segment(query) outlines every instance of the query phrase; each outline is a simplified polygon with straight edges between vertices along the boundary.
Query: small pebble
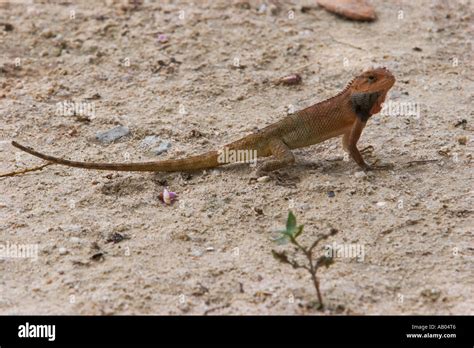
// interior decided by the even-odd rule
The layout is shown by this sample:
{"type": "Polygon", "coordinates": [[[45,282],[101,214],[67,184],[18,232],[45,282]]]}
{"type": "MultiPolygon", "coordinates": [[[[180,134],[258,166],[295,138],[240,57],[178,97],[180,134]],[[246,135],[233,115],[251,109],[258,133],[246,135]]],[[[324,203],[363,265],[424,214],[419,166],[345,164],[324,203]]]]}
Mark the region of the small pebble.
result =
{"type": "Polygon", "coordinates": [[[258,180],[256,181],[261,182],[266,182],[270,181],[270,177],[268,176],[262,176],[256,179],[258,180]]]}
{"type": "Polygon", "coordinates": [[[118,243],[124,240],[125,239],[129,239],[129,237],[116,232],[115,232],[108,236],[108,237],[106,240],[106,242],[109,242],[118,243]]]}
{"type": "Polygon", "coordinates": [[[298,209],[298,210],[305,211],[305,210],[309,210],[311,207],[312,206],[308,203],[302,203],[297,205],[298,209]]]}
{"type": "Polygon", "coordinates": [[[466,145],[467,143],[468,138],[466,136],[462,136],[458,138],[458,143],[461,145],[466,145]]]}
{"type": "Polygon", "coordinates": [[[203,255],[203,252],[200,250],[195,250],[191,252],[191,255],[195,257],[199,257],[203,255]]]}
{"type": "Polygon", "coordinates": [[[382,207],[386,206],[387,202],[383,201],[379,201],[381,202],[377,202],[376,205],[378,207],[382,207]]]}
{"type": "Polygon", "coordinates": [[[101,142],[104,143],[110,143],[115,141],[131,133],[128,127],[120,126],[114,128],[104,132],[98,133],[96,135],[96,139],[101,142]]]}
{"type": "Polygon", "coordinates": [[[168,38],[167,35],[163,34],[159,34],[158,39],[159,42],[164,43],[168,42],[168,38]]]}
{"type": "Polygon", "coordinates": [[[357,178],[363,178],[367,176],[367,174],[363,171],[359,171],[355,172],[354,176],[357,178]]]}
{"type": "Polygon", "coordinates": [[[105,257],[104,258],[104,253],[100,252],[93,254],[90,258],[91,260],[96,261],[104,261],[105,257]]]}
{"type": "Polygon", "coordinates": [[[335,197],[335,192],[334,191],[330,191],[327,193],[329,195],[327,196],[331,198],[335,197]]]}
{"type": "Polygon", "coordinates": [[[64,232],[79,233],[82,231],[83,227],[81,225],[77,225],[73,224],[74,225],[66,225],[62,227],[62,229],[64,232]]]}
{"type": "Polygon", "coordinates": [[[156,144],[160,141],[160,138],[158,136],[154,135],[149,135],[151,136],[147,136],[141,141],[140,146],[140,147],[145,148],[145,149],[155,145],[156,144]]]}
{"type": "Polygon", "coordinates": [[[76,237],[71,237],[70,240],[71,243],[76,244],[81,244],[81,242],[82,242],[80,238],[76,237]]]}
{"type": "Polygon", "coordinates": [[[66,248],[62,247],[60,249],[59,247],[59,251],[58,249],[60,255],[65,255],[69,252],[68,251],[66,248]]]}
{"type": "Polygon", "coordinates": [[[42,31],[41,34],[42,37],[47,39],[50,38],[54,37],[55,35],[50,29],[46,29],[42,31]]]}
{"type": "Polygon", "coordinates": [[[155,154],[155,155],[159,155],[165,152],[167,152],[168,149],[171,148],[171,143],[166,141],[162,141],[159,146],[152,149],[151,152],[155,154]]]}
{"type": "Polygon", "coordinates": [[[300,75],[298,74],[292,74],[287,76],[286,76],[279,79],[277,84],[288,85],[296,85],[301,83],[302,81],[302,79],[300,75]]]}

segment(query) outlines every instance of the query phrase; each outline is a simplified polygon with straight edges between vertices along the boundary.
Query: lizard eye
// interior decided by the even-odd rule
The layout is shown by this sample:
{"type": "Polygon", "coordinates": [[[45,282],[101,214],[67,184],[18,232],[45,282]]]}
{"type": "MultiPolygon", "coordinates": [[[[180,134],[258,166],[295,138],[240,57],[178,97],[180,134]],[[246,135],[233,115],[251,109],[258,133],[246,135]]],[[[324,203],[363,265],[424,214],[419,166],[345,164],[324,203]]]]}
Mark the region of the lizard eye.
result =
{"type": "Polygon", "coordinates": [[[375,76],[371,75],[369,76],[368,77],[368,81],[371,83],[375,81],[376,80],[375,76]]]}

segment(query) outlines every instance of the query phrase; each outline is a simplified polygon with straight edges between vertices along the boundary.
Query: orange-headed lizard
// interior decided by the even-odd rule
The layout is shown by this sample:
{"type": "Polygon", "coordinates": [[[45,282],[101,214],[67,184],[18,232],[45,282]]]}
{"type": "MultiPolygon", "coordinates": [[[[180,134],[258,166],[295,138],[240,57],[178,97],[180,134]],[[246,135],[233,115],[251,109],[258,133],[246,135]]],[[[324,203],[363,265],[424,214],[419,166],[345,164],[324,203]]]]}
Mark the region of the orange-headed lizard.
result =
{"type": "MultiPolygon", "coordinates": [[[[373,115],[380,112],[388,91],[393,86],[395,79],[391,72],[385,68],[377,68],[363,73],[354,79],[337,95],[288,116],[279,121],[243,138],[225,146],[229,152],[243,150],[255,152],[258,158],[273,156],[273,158],[259,166],[259,172],[266,172],[275,170],[294,163],[295,158],[291,150],[320,143],[328,139],[342,135],[343,147],[360,167],[366,171],[377,167],[367,165],[356,145],[359,139],[368,119],[373,115]]],[[[102,170],[125,171],[142,171],[165,172],[190,171],[217,167],[227,163],[220,160],[220,151],[212,151],[201,155],[184,158],[140,163],[97,163],[72,161],[47,155],[12,141],[12,145],[28,153],[48,161],[52,163],[81,168],[102,170]]]]}

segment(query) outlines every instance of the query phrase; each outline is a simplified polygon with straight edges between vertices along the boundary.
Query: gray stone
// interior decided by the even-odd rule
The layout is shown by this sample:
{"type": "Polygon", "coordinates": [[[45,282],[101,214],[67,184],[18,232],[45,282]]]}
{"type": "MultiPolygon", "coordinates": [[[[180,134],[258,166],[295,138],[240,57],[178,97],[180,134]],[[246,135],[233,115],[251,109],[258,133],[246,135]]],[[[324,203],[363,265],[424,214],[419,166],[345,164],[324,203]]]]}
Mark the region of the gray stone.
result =
{"type": "Polygon", "coordinates": [[[66,248],[62,247],[60,249],[59,247],[59,251],[58,249],[60,255],[65,255],[69,252],[68,251],[66,248]]]}
{"type": "Polygon", "coordinates": [[[362,178],[367,177],[367,174],[363,171],[359,171],[355,172],[354,176],[357,178],[362,178]]]}
{"type": "Polygon", "coordinates": [[[102,143],[110,143],[115,141],[131,133],[128,127],[123,126],[119,126],[104,132],[98,133],[96,135],[96,139],[102,143]]]}
{"type": "Polygon", "coordinates": [[[159,155],[165,152],[171,147],[171,143],[167,141],[162,141],[159,146],[154,148],[150,151],[156,155],[159,155]]]}
{"type": "Polygon", "coordinates": [[[159,137],[155,135],[150,135],[152,136],[147,136],[141,141],[140,146],[141,148],[146,149],[147,149],[153,146],[159,142],[160,140],[160,138],[159,137]]]}

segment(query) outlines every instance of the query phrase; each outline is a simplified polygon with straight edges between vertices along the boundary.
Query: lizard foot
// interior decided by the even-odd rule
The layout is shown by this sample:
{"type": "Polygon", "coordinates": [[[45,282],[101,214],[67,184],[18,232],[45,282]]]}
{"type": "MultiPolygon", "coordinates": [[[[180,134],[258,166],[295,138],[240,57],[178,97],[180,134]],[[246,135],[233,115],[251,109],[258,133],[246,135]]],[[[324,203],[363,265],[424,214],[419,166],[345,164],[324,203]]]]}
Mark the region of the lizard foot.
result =
{"type": "Polygon", "coordinates": [[[374,147],[371,145],[368,146],[360,150],[360,154],[365,154],[372,153],[374,151],[374,147]]]}
{"type": "Polygon", "coordinates": [[[271,171],[269,171],[263,166],[258,166],[255,172],[255,176],[258,178],[264,176],[268,176],[271,171]]]}
{"type": "Polygon", "coordinates": [[[389,170],[394,168],[394,164],[390,163],[382,164],[377,165],[376,163],[379,161],[375,161],[374,163],[370,165],[368,164],[365,165],[363,169],[365,171],[385,170],[389,170]]]}

